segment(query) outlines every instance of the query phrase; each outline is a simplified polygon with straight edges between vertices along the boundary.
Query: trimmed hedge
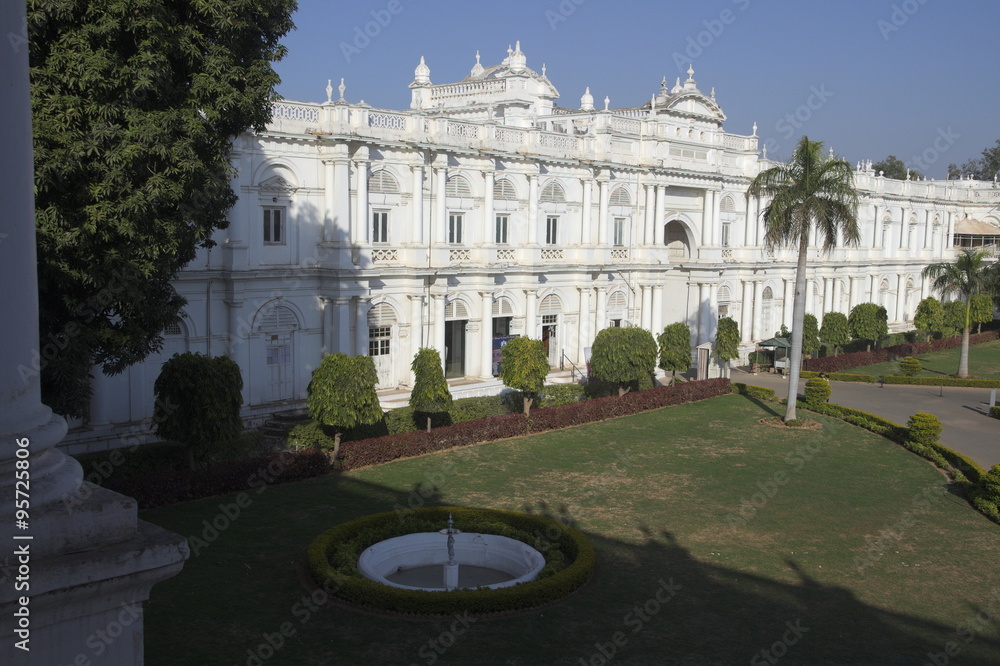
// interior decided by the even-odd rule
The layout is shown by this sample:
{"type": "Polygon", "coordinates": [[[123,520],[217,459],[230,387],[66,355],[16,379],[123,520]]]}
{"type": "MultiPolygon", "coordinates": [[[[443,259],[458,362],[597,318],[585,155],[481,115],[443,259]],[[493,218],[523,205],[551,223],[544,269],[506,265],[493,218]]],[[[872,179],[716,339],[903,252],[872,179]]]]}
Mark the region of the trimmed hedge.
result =
{"type": "Polygon", "coordinates": [[[831,392],[831,388],[828,382],[824,379],[816,377],[807,380],[805,383],[804,392],[806,403],[814,406],[828,402],[831,392]]]}
{"type": "Polygon", "coordinates": [[[989,415],[994,418],[1000,419],[1000,406],[992,406],[989,411],[989,415]]]}
{"type": "Polygon", "coordinates": [[[963,387],[986,388],[1000,388],[1000,380],[983,379],[942,377],[908,377],[892,375],[888,375],[884,377],[884,384],[914,385],[931,386],[963,387]]]}
{"type": "Polygon", "coordinates": [[[345,470],[383,463],[403,457],[409,457],[462,446],[520,436],[635,414],[663,407],[691,402],[731,393],[730,379],[718,378],[628,393],[621,397],[614,396],[594,399],[531,411],[529,420],[522,414],[506,414],[435,429],[430,432],[416,431],[383,437],[341,443],[340,460],[345,470]]]}
{"type": "Polygon", "coordinates": [[[776,394],[773,389],[742,383],[733,382],[732,385],[732,392],[736,393],[757,399],[764,400],[772,400],[776,394]]]}
{"type": "Polygon", "coordinates": [[[317,449],[290,451],[216,465],[205,469],[169,471],[125,478],[109,477],[102,482],[103,487],[136,499],[140,509],[148,509],[211,496],[243,491],[253,490],[259,493],[268,485],[304,479],[325,474],[330,468],[330,462],[326,454],[317,449]]]}
{"type": "Polygon", "coordinates": [[[371,608],[408,613],[433,614],[449,614],[459,610],[475,614],[494,613],[532,608],[559,600],[585,584],[594,573],[595,553],[587,537],[581,531],[550,518],[517,512],[457,507],[432,507],[408,511],[403,515],[396,512],[387,512],[363,517],[334,527],[322,533],[308,547],[307,558],[310,571],[316,583],[345,601],[371,608]],[[567,566],[544,578],[507,588],[474,590],[467,589],[444,592],[400,589],[374,582],[357,573],[355,565],[361,550],[380,540],[387,525],[411,522],[417,532],[424,523],[443,524],[451,512],[457,528],[475,533],[477,524],[502,522],[520,533],[533,536],[533,540],[521,539],[544,554],[558,553],[567,566]],[[342,544],[348,544],[351,552],[337,553],[342,544]],[[331,564],[332,559],[340,564],[339,568],[331,564]]]}
{"type": "MultiPolygon", "coordinates": [[[[914,356],[932,351],[937,351],[961,347],[961,336],[951,337],[933,341],[934,342],[918,341],[870,351],[862,351],[830,357],[807,359],[803,362],[803,370],[830,373],[897,360],[907,356],[914,356]]],[[[970,335],[970,344],[977,344],[1000,339],[1000,331],[993,330],[970,335]]]]}

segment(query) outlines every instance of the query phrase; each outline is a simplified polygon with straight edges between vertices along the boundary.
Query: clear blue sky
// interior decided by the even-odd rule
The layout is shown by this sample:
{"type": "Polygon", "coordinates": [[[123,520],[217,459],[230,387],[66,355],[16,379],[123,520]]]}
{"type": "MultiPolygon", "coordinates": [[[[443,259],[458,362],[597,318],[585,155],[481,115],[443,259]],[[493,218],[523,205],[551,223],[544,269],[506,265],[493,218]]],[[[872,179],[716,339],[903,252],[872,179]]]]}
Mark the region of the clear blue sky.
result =
{"type": "Polygon", "coordinates": [[[1000,89],[998,85],[1000,2],[993,0],[712,0],[663,2],[628,0],[506,0],[498,2],[443,0],[383,0],[347,2],[299,0],[295,31],[284,39],[290,53],[275,67],[283,80],[277,91],[288,100],[324,101],[326,80],[345,78],[347,100],[390,109],[408,109],[413,69],[424,55],[434,83],[456,82],[468,75],[478,49],[485,67],[504,59],[508,45],[520,40],[530,68],[540,71],[545,62],[548,76],[560,93],[559,105],[576,108],[587,85],[600,106],[606,94],[614,106],[640,105],[656,92],[664,75],[670,84],[693,62],[698,87],[707,94],[713,86],[727,118],[726,131],[749,134],[755,121],[762,141],[769,140],[769,157],[786,158],[802,133],[825,143],[851,162],[894,154],[930,178],[945,178],[948,162],[963,163],[1000,139],[1000,89]],[[375,37],[358,37],[365,29],[375,37]]]}

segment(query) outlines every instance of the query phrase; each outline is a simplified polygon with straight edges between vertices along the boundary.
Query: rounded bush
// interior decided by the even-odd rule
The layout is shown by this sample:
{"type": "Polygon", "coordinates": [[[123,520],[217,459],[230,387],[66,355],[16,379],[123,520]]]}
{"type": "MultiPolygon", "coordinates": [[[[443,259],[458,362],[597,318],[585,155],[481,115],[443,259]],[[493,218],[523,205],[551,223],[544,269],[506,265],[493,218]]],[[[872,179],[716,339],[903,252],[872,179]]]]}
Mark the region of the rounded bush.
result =
{"type": "Polygon", "coordinates": [[[582,532],[553,519],[521,512],[455,507],[429,507],[370,515],[334,527],[324,532],[310,544],[307,554],[310,571],[316,583],[332,594],[351,603],[380,610],[424,614],[449,614],[459,610],[475,614],[504,612],[531,608],[558,600],[585,584],[594,572],[595,556],[588,538],[582,532]],[[427,531],[429,526],[443,526],[450,512],[454,515],[455,527],[467,532],[479,531],[517,538],[543,553],[547,563],[540,578],[531,582],[500,589],[466,589],[445,592],[401,589],[377,583],[362,576],[356,569],[357,558],[365,548],[384,539],[409,533],[427,531]]]}
{"type": "Polygon", "coordinates": [[[899,364],[901,373],[907,377],[911,377],[915,376],[921,372],[922,366],[920,362],[917,358],[911,356],[907,356],[901,359],[899,364]]]}
{"type": "Polygon", "coordinates": [[[831,388],[828,381],[817,377],[807,380],[805,385],[804,392],[806,403],[811,406],[817,406],[827,402],[831,394],[831,388]]]}
{"type": "Polygon", "coordinates": [[[942,431],[942,424],[935,415],[919,412],[912,415],[907,424],[907,433],[906,437],[908,441],[925,446],[932,446],[937,443],[938,438],[942,431]]]}

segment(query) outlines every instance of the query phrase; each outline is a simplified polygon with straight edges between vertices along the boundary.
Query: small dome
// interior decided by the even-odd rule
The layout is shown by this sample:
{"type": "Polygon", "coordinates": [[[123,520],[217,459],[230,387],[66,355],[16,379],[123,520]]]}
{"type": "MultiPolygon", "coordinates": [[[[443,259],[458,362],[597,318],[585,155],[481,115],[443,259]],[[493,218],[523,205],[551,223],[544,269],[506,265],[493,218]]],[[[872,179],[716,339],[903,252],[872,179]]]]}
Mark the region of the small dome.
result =
{"type": "Polygon", "coordinates": [[[512,71],[519,71],[526,68],[526,55],[521,50],[519,41],[517,41],[514,50],[509,56],[509,66],[512,71]]]}
{"type": "Polygon", "coordinates": [[[420,57],[420,62],[414,71],[414,83],[419,84],[430,84],[430,69],[426,64],[423,56],[420,57]]]}
{"type": "Polygon", "coordinates": [[[589,87],[587,87],[581,99],[580,105],[580,109],[586,111],[590,111],[594,110],[594,99],[590,92],[589,87]]]}

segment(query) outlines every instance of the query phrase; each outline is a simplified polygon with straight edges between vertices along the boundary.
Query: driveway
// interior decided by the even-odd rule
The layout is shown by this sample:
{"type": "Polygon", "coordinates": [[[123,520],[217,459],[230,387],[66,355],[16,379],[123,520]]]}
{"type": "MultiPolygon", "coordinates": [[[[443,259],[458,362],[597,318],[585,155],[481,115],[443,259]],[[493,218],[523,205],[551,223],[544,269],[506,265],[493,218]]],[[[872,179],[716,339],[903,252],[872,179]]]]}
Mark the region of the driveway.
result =
{"type": "MultiPolygon", "coordinates": [[[[913,413],[922,412],[935,414],[943,425],[941,443],[970,457],[988,470],[992,465],[1000,464],[1000,420],[988,417],[990,389],[939,387],[900,385],[885,385],[832,381],[830,402],[876,414],[904,426],[913,413]]],[[[756,375],[733,369],[730,380],[775,389],[780,398],[787,395],[787,381],[783,376],[761,373],[756,375]]],[[[799,394],[803,391],[804,381],[800,381],[799,394]]]]}

